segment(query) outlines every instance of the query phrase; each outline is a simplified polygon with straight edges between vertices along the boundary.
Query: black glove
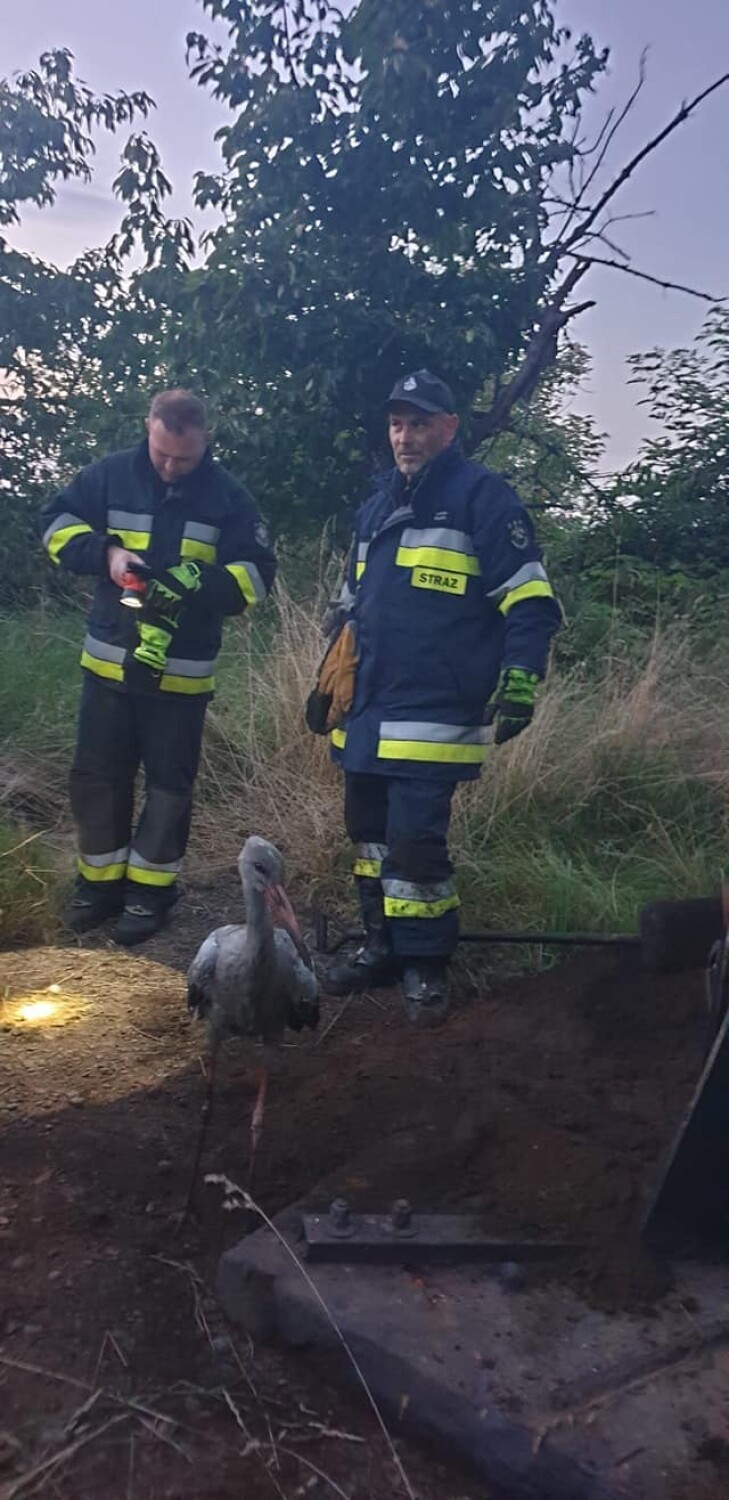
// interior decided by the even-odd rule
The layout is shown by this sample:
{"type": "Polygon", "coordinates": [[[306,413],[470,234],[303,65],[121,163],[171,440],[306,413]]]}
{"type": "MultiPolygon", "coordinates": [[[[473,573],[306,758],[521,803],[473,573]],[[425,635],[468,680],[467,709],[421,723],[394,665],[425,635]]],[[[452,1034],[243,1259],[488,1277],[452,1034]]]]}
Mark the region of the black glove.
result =
{"type": "Polygon", "coordinates": [[[519,668],[510,668],[503,673],[494,698],[488,707],[485,722],[495,725],[494,743],[498,745],[507,742],[517,736],[530,724],[533,717],[536,692],[539,681],[538,675],[519,668]]]}
{"type": "Polygon", "coordinates": [[[147,586],[141,611],[141,618],[150,625],[174,630],[186,605],[201,588],[201,568],[194,561],[178,564],[151,578],[147,586]]]}

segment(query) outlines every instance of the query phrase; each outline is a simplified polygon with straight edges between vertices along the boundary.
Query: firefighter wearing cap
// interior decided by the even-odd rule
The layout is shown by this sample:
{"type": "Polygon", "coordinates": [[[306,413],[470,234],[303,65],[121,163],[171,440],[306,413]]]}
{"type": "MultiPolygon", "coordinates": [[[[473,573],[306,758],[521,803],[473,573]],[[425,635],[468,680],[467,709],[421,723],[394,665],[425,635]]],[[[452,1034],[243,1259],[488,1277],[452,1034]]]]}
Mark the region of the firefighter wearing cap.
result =
{"type": "Polygon", "coordinates": [[[45,507],[42,520],[44,544],[51,560],[71,572],[96,578],[81,658],[84,677],[70,792],[79,845],[78,876],[67,916],[68,926],[81,933],[116,915],[115,939],[126,945],[141,942],[158,930],[174,900],[178,874],[187,843],[206,707],[211,697],[224,617],[238,614],[266,598],[276,571],[265,527],[246,491],[211,457],[204,404],[190,392],[175,390],[159,393],[151,403],[146,440],[137,447],[109,455],[85,469],[45,507]],[[140,764],[145,771],[145,797],[138,820],[133,827],[134,782],[140,764]]]}
{"type": "Polygon", "coordinates": [[[503,744],[526,728],[532,717],[537,685],[546,670],[550,641],[560,622],[560,611],[545,572],[529,516],[506,480],[464,457],[457,443],[458,420],[449,386],[425,369],[398,380],[388,400],[389,437],[396,465],[357,513],[349,576],[336,610],[339,630],[309,706],[310,728],[330,728],[333,752],[345,772],[345,825],[356,850],[355,869],[366,939],[356,957],[329,973],[328,988],[338,994],[402,979],[407,1013],[414,1022],[439,1020],[447,1009],[446,970],[458,938],[457,895],[446,839],[455,784],[478,777],[490,740],[503,744]]]}

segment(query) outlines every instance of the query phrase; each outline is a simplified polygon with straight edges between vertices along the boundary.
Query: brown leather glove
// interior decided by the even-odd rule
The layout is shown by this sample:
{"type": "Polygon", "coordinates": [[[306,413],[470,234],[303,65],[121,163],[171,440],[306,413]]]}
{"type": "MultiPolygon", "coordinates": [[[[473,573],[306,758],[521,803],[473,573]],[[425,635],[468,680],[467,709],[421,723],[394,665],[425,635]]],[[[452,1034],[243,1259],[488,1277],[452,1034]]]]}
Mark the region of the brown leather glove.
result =
{"type": "Polygon", "coordinates": [[[306,723],[313,733],[325,734],[341,726],[352,706],[358,657],[354,624],[350,620],[342,629],[326,653],[319,670],[316,687],[306,703],[306,723]]]}

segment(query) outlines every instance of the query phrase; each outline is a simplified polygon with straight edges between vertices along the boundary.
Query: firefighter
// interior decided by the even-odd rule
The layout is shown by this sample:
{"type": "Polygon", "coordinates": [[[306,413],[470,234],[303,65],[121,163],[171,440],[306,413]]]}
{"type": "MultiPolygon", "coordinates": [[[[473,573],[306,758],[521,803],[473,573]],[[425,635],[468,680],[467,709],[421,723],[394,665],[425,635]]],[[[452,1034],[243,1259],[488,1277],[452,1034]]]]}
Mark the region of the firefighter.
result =
{"type": "Polygon", "coordinates": [[[116,915],[115,940],[127,946],[142,942],[158,931],[176,897],[176,883],[188,838],[206,707],[214,690],[214,672],[224,617],[236,615],[266,598],[276,571],[267,531],[248,493],[211,455],[204,403],[194,394],[177,389],[156,394],[150,406],[146,439],[137,447],[112,454],[84,469],[43,509],[43,541],[51,561],[73,573],[97,578],[81,658],[83,678],[76,748],[70,776],[70,799],[78,836],[78,874],[66,920],[73,931],[84,932],[116,915]],[[145,796],[136,828],[133,823],[134,783],[140,764],[145,774],[145,796]]]}
{"type": "Polygon", "coordinates": [[[560,614],[526,510],[502,477],[465,458],[457,442],[458,420],[450,388],[423,368],[397,381],[387,403],[394,468],[358,512],[347,582],[330,621],[332,642],[307,707],[307,722],[316,733],[330,730],[334,757],[344,769],[344,822],[356,852],[354,867],[366,940],[353,959],[331,970],[327,987],[336,995],[402,980],[407,1016],[420,1024],[440,1020],[448,1010],[447,967],[458,937],[458,899],[446,839],[455,784],[478,777],[490,741],[502,744],[527,728],[560,614]]]}

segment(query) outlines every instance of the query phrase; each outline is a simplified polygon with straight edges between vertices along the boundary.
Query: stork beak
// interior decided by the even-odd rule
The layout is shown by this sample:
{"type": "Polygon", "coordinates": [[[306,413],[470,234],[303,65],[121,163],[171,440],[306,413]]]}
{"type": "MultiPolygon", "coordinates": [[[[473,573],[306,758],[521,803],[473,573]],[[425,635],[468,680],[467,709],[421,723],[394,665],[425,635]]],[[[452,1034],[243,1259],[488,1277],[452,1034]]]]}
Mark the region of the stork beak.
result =
{"type": "Polygon", "coordinates": [[[274,925],[281,927],[289,933],[297,949],[306,963],[311,967],[311,960],[306,942],[301,931],[298,921],[285,890],[282,885],[269,885],[266,889],[264,898],[268,907],[274,925]]]}

